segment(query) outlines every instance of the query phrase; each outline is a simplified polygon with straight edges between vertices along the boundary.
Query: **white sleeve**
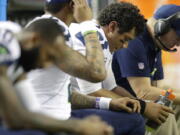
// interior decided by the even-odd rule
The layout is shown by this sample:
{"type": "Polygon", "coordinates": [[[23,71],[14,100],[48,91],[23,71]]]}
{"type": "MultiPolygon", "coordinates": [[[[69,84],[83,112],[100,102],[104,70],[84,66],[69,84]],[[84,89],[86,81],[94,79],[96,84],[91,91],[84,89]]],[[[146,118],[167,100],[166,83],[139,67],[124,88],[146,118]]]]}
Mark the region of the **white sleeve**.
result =
{"type": "Polygon", "coordinates": [[[80,92],[81,93],[87,95],[85,94],[90,94],[99,90],[102,89],[102,83],[93,83],[80,79],[73,77],[71,79],[71,83],[72,89],[80,92]]]}
{"type": "Polygon", "coordinates": [[[25,107],[27,109],[32,112],[39,112],[40,110],[40,105],[38,101],[33,88],[30,82],[26,79],[26,80],[19,81],[19,82],[15,84],[15,90],[18,97],[22,103],[25,107]]]}
{"type": "Polygon", "coordinates": [[[111,90],[117,86],[114,76],[112,69],[112,64],[111,66],[112,62],[112,59],[110,60],[106,63],[107,76],[106,79],[102,82],[102,86],[104,89],[111,90]]]}
{"type": "MultiPolygon", "coordinates": [[[[94,92],[97,91],[102,88],[102,84],[101,82],[99,83],[92,83],[78,78],[72,77],[71,78],[71,84],[73,89],[78,91],[83,94],[89,94],[94,92]]],[[[84,55],[86,54],[86,46],[82,43],[84,42],[80,31],[79,32],[80,28],[78,24],[71,24],[69,28],[70,32],[72,36],[73,44],[73,49],[79,52],[84,55]],[[78,39],[76,36],[80,36],[81,38],[78,39]]]]}

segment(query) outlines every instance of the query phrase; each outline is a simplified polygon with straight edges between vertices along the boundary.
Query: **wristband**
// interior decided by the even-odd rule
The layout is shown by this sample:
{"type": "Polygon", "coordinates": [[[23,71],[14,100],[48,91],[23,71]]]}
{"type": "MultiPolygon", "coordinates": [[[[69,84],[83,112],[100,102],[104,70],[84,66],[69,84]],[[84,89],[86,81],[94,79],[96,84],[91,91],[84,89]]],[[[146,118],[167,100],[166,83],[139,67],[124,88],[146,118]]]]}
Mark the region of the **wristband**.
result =
{"type": "Polygon", "coordinates": [[[140,113],[143,114],[144,114],[146,106],[146,102],[140,99],[137,99],[139,102],[141,106],[141,108],[140,113]]]}
{"type": "Polygon", "coordinates": [[[101,98],[97,97],[95,103],[95,108],[100,109],[99,105],[100,99],[101,98]]]}
{"type": "Polygon", "coordinates": [[[97,97],[96,99],[95,108],[107,110],[109,110],[110,102],[112,99],[110,98],[100,97],[102,98],[97,97]]]}
{"type": "Polygon", "coordinates": [[[81,23],[80,22],[80,27],[82,35],[86,36],[87,34],[88,32],[88,34],[97,32],[96,24],[92,21],[85,21],[81,23]]]}
{"type": "Polygon", "coordinates": [[[84,37],[88,35],[93,33],[97,33],[98,32],[94,30],[90,30],[83,33],[83,35],[84,37]]]}

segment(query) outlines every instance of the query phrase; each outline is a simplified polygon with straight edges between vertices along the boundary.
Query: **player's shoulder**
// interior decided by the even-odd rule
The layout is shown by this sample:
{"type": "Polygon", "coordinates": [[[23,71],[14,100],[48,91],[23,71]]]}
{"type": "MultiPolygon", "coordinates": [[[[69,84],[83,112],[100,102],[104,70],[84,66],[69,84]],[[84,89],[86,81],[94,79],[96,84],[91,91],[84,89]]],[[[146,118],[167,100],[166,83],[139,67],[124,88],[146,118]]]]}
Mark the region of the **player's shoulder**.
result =
{"type": "Polygon", "coordinates": [[[20,56],[20,47],[18,42],[14,35],[16,33],[20,32],[21,28],[18,24],[12,22],[6,21],[8,22],[0,22],[0,62],[1,66],[3,64],[8,65],[8,66],[16,61],[20,56]]]}
{"type": "Polygon", "coordinates": [[[41,19],[52,19],[53,20],[62,27],[66,28],[67,30],[68,28],[68,26],[62,21],[56,17],[51,15],[52,14],[43,14],[45,15],[38,16],[34,18],[29,22],[28,23],[26,26],[27,27],[32,23],[41,19]]]}
{"type": "Polygon", "coordinates": [[[22,27],[18,24],[10,21],[3,21],[1,22],[0,23],[0,29],[2,30],[3,29],[11,31],[12,33],[16,33],[20,32],[21,28],[22,27]]]}
{"type": "Polygon", "coordinates": [[[76,23],[71,23],[69,27],[69,30],[72,36],[75,35],[81,31],[80,24],[76,23]]]}
{"type": "Polygon", "coordinates": [[[141,53],[145,52],[145,48],[142,41],[141,41],[138,37],[134,39],[130,41],[129,42],[127,50],[126,48],[125,50],[133,52],[139,54],[143,54],[141,53]]]}

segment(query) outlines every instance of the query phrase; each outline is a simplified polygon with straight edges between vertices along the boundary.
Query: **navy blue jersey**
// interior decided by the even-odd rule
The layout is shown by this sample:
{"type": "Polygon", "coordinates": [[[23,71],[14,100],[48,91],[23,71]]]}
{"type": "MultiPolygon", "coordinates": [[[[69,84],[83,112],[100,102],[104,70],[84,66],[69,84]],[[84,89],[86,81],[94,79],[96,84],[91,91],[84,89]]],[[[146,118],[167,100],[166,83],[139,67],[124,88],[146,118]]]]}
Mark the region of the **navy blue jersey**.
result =
{"type": "Polygon", "coordinates": [[[161,51],[157,48],[156,49],[155,44],[152,38],[148,32],[146,28],[144,32],[144,33],[135,39],[131,41],[130,42],[128,48],[123,49],[118,51],[114,53],[112,65],[112,68],[115,76],[116,82],[119,85],[125,88],[134,95],[135,95],[126,78],[129,77],[148,77],[152,80],[159,80],[163,79],[163,71],[161,55],[161,51]]]}

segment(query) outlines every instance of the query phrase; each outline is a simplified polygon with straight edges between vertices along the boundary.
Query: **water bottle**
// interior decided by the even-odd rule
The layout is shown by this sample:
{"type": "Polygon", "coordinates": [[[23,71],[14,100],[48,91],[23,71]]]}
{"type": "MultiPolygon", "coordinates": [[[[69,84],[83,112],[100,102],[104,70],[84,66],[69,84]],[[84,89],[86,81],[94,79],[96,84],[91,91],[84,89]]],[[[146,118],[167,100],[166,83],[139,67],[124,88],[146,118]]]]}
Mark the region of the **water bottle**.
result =
{"type": "MultiPolygon", "coordinates": [[[[173,98],[174,99],[175,99],[175,95],[173,94],[173,90],[169,89],[166,91],[165,90],[163,91],[162,92],[157,101],[154,102],[162,105],[169,106],[167,107],[171,106],[173,98]]],[[[159,124],[154,121],[150,120],[147,120],[146,126],[146,130],[150,132],[152,132],[158,128],[159,126],[159,124]]]]}

